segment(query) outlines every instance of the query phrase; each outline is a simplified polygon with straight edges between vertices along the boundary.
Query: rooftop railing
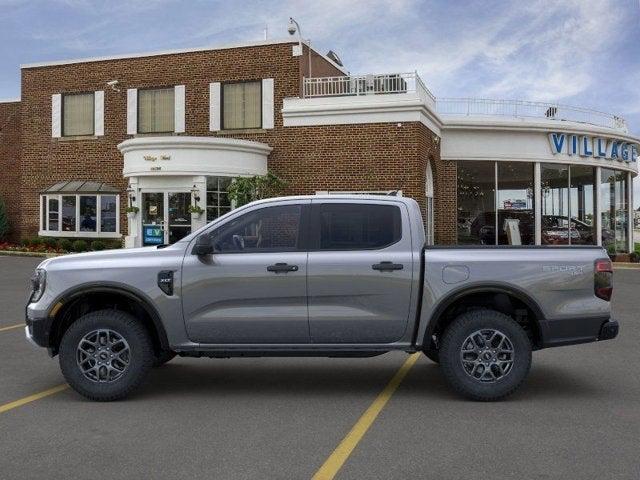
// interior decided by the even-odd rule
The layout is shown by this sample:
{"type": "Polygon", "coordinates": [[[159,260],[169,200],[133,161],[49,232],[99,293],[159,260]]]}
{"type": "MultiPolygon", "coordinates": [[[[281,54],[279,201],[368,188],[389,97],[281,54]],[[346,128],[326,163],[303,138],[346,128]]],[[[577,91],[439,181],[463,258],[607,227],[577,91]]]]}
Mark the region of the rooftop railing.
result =
{"type": "Polygon", "coordinates": [[[318,77],[304,78],[303,85],[303,94],[304,98],[322,97],[349,96],[415,93],[425,102],[435,106],[435,97],[426,87],[415,71],[410,73],[374,74],[352,76],[318,77]]]}
{"type": "Polygon", "coordinates": [[[521,118],[533,118],[584,123],[628,132],[626,121],[621,117],[591,109],[566,105],[555,103],[537,102],[518,100],[503,100],[468,98],[437,98],[436,103],[436,109],[439,114],[444,115],[485,116],[499,116],[521,118]]]}
{"type": "Polygon", "coordinates": [[[377,74],[325,77],[303,78],[303,98],[397,94],[412,93],[418,95],[423,102],[436,110],[439,115],[496,116],[519,118],[534,118],[582,123],[629,132],[625,118],[591,109],[555,103],[518,100],[504,100],[469,98],[436,98],[429,90],[416,72],[404,73],[377,74]]]}

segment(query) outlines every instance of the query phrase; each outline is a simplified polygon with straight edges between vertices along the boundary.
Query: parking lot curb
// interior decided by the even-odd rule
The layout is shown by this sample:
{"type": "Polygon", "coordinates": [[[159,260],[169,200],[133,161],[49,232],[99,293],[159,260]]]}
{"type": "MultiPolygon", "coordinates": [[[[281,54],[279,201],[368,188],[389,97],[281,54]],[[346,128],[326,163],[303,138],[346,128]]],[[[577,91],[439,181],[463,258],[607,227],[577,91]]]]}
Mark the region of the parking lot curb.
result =
{"type": "Polygon", "coordinates": [[[63,255],[64,254],[51,253],[31,252],[9,251],[5,250],[0,252],[0,256],[11,256],[30,257],[51,258],[63,255]]]}

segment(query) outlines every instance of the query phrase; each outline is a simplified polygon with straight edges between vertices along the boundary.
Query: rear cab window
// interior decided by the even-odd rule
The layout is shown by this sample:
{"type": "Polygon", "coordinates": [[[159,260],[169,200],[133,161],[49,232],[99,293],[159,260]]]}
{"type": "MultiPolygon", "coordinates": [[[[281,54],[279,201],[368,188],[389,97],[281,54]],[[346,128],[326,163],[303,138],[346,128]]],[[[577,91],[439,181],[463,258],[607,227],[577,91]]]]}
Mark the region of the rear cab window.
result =
{"type": "Polygon", "coordinates": [[[388,205],[372,203],[333,203],[313,203],[310,245],[312,250],[366,250],[383,249],[398,242],[402,237],[402,218],[401,211],[398,205],[388,205]]]}

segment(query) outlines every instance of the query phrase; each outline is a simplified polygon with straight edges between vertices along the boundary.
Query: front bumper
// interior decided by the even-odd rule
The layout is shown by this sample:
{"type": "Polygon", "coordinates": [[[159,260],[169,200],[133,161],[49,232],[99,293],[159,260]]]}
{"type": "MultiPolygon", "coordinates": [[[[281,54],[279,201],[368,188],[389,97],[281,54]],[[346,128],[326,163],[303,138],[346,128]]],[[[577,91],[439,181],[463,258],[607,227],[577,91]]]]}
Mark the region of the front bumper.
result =
{"type": "Polygon", "coordinates": [[[544,348],[577,344],[608,340],[616,338],[619,332],[619,324],[617,321],[607,317],[594,317],[590,318],[566,318],[541,322],[541,331],[544,348]]]}

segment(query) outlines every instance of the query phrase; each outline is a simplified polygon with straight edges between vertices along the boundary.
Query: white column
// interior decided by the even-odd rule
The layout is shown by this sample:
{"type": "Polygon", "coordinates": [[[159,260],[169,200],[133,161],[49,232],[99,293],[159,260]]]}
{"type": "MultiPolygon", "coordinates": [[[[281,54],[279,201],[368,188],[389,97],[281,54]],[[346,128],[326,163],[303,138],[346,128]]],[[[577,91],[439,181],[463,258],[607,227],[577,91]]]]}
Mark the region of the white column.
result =
{"type": "Polygon", "coordinates": [[[634,229],[634,219],[633,196],[633,180],[631,172],[627,172],[627,182],[628,186],[627,199],[628,229],[628,252],[634,252],[634,241],[633,237],[634,229]]]}
{"type": "Polygon", "coordinates": [[[541,167],[539,161],[534,164],[534,214],[535,236],[535,245],[541,245],[541,236],[542,214],[542,201],[541,178],[541,167]]]}
{"type": "MultiPolygon", "coordinates": [[[[141,209],[135,216],[131,217],[127,214],[128,220],[128,233],[125,237],[125,248],[141,247],[141,238],[139,234],[141,227],[142,208],[141,194],[138,187],[138,177],[129,177],[129,184],[134,191],[133,194],[136,200],[131,202],[131,206],[137,206],[141,209]]],[[[124,208],[129,207],[129,200],[127,197],[127,203],[124,208]]]]}
{"type": "Polygon", "coordinates": [[[178,85],[174,87],[174,129],[175,133],[185,133],[185,85],[178,85]]]}
{"type": "Polygon", "coordinates": [[[600,199],[601,177],[601,167],[596,167],[596,176],[595,181],[596,185],[595,194],[595,215],[597,244],[598,246],[602,246],[602,225],[601,204],[600,199]]]}
{"type": "Polygon", "coordinates": [[[197,204],[199,206],[205,211],[199,218],[194,218],[192,215],[192,232],[202,227],[207,223],[206,218],[206,176],[193,176],[193,185],[198,189],[200,200],[197,204]]]}
{"type": "Polygon", "coordinates": [[[61,116],[62,104],[62,98],[61,94],[55,94],[51,96],[52,102],[52,125],[52,137],[57,138],[61,137],[62,133],[62,120],[61,116]]]}

